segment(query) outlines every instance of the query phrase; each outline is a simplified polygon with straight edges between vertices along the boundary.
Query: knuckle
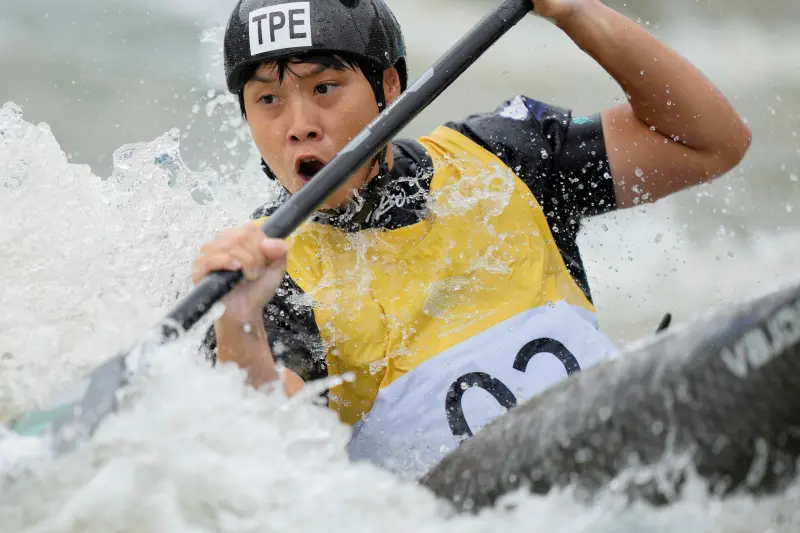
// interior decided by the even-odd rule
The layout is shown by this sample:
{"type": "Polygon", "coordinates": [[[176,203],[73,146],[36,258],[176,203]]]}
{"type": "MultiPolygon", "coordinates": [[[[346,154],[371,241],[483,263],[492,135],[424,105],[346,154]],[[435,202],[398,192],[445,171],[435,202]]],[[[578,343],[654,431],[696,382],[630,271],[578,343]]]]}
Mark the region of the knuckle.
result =
{"type": "Polygon", "coordinates": [[[193,266],[192,273],[192,278],[193,282],[197,283],[201,279],[207,274],[207,269],[204,262],[200,261],[196,261],[193,266]]]}
{"type": "Polygon", "coordinates": [[[218,242],[222,245],[228,245],[232,243],[241,242],[243,233],[242,228],[238,227],[233,228],[229,228],[219,233],[217,238],[218,242]]]}
{"type": "Polygon", "coordinates": [[[202,244],[200,248],[200,255],[202,256],[207,255],[211,253],[215,250],[219,243],[215,240],[207,241],[202,244]]]}

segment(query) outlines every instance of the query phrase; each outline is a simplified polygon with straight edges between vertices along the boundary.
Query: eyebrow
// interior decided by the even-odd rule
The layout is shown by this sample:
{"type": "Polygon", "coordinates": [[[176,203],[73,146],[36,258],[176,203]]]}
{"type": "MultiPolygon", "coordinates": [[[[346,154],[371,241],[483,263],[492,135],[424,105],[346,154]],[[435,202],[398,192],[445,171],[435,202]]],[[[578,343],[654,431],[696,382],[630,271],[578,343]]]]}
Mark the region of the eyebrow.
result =
{"type": "MultiPolygon", "coordinates": [[[[315,76],[331,68],[331,67],[325,65],[319,64],[313,69],[308,73],[301,76],[293,73],[297,78],[303,79],[315,76]]],[[[255,81],[267,84],[276,84],[279,80],[274,77],[265,78],[257,75],[255,75],[251,78],[254,82],[255,81]]],[[[287,67],[288,70],[288,64],[287,67]]]]}

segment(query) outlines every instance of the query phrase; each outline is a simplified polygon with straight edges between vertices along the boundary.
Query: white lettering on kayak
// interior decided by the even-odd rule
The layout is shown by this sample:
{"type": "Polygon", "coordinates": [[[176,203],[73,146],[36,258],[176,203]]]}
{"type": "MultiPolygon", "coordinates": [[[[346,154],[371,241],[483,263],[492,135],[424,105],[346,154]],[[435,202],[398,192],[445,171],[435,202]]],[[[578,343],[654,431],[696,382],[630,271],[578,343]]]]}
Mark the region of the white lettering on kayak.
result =
{"type": "Polygon", "coordinates": [[[800,342],[800,299],[793,303],[779,308],[768,321],[766,325],[751,329],[746,333],[734,344],[721,350],[720,357],[730,372],[742,379],[747,378],[751,371],[756,370],[769,363],[786,350],[800,342]]]}

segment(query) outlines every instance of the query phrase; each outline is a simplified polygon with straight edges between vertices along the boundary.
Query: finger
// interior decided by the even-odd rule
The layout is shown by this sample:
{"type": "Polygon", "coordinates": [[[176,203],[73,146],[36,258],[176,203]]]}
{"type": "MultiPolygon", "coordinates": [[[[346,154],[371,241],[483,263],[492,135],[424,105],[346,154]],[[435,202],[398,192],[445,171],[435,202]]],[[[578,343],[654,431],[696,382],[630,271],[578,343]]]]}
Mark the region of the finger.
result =
{"type": "Polygon", "coordinates": [[[268,267],[270,263],[284,259],[288,252],[288,247],[284,241],[280,239],[272,239],[267,237],[261,230],[259,226],[253,225],[244,236],[247,240],[242,244],[262,261],[258,264],[263,268],[268,267]]]}
{"type": "Polygon", "coordinates": [[[277,262],[285,260],[288,254],[288,245],[284,239],[272,239],[266,238],[260,242],[260,250],[266,259],[271,262],[277,262]]]}
{"type": "Polygon", "coordinates": [[[263,240],[267,238],[257,221],[253,221],[253,222],[242,227],[242,233],[244,237],[248,242],[256,244],[263,240]]]}
{"type": "Polygon", "coordinates": [[[266,266],[266,262],[259,253],[254,253],[249,249],[243,246],[236,246],[229,249],[227,253],[242,265],[241,270],[246,280],[253,280],[259,278],[266,266]]]}
{"type": "Polygon", "coordinates": [[[227,253],[213,253],[200,256],[195,262],[193,266],[192,277],[192,282],[196,285],[210,273],[214,271],[227,270],[234,271],[242,269],[241,261],[227,253]]]}
{"type": "Polygon", "coordinates": [[[264,254],[262,248],[264,241],[269,240],[263,233],[257,225],[253,225],[243,236],[246,240],[242,245],[248,252],[252,254],[255,260],[253,276],[257,277],[262,275],[264,271],[268,268],[271,261],[271,257],[264,254]]]}
{"type": "Polygon", "coordinates": [[[228,228],[217,233],[215,238],[202,244],[200,251],[200,255],[212,255],[242,243],[246,241],[247,228],[238,227],[228,228]]]}

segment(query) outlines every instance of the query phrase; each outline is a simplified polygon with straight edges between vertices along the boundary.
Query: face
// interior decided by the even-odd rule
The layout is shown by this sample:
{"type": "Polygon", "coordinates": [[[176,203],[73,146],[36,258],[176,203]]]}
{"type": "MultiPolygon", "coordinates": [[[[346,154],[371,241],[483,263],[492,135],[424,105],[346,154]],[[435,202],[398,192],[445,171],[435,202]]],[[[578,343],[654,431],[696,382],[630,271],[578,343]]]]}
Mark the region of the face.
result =
{"type": "MultiPolygon", "coordinates": [[[[311,63],[298,63],[288,65],[282,81],[278,80],[277,67],[273,64],[263,64],[244,88],[244,102],[249,128],[260,154],[285,188],[291,193],[297,192],[354,137],[377,116],[379,110],[372,87],[360,70],[346,69],[340,70],[311,63]]],[[[345,184],[330,197],[322,207],[328,209],[336,208],[348,202],[355,191],[377,174],[377,165],[367,164],[351,176],[345,184]]],[[[383,73],[387,105],[400,95],[399,76],[394,68],[383,73]]],[[[391,150],[387,150],[387,162],[391,165],[391,150]]]]}

